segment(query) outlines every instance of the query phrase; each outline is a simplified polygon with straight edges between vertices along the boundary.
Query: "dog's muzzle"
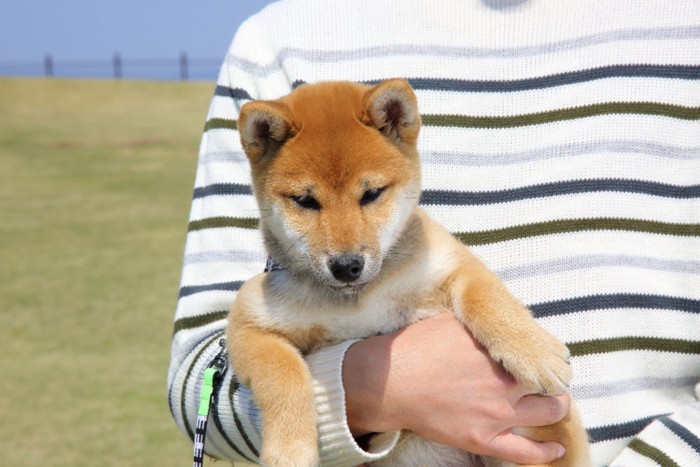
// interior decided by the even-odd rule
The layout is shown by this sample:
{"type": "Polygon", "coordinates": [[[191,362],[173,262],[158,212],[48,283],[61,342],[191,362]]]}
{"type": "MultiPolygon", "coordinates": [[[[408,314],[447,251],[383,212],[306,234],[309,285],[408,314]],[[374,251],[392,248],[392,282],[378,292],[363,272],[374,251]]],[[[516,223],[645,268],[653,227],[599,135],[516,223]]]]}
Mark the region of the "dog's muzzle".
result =
{"type": "Polygon", "coordinates": [[[365,262],[363,256],[356,254],[342,254],[331,258],[328,263],[328,267],[334,278],[339,281],[348,284],[353,283],[361,277],[365,262]]]}

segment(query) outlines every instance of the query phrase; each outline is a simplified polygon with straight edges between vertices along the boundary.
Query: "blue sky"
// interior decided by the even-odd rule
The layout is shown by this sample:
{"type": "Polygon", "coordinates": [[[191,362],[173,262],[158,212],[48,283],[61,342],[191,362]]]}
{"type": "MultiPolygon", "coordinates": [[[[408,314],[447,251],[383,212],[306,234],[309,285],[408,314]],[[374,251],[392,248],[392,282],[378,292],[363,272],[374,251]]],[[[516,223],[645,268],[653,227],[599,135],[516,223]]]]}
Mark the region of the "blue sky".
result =
{"type": "Polygon", "coordinates": [[[222,59],[225,52],[239,24],[246,18],[273,1],[269,0],[124,0],[111,1],[91,0],[2,0],[0,4],[0,63],[33,61],[42,62],[46,54],[51,54],[56,62],[63,60],[109,59],[118,51],[124,60],[177,57],[184,51],[190,57],[222,59]]]}

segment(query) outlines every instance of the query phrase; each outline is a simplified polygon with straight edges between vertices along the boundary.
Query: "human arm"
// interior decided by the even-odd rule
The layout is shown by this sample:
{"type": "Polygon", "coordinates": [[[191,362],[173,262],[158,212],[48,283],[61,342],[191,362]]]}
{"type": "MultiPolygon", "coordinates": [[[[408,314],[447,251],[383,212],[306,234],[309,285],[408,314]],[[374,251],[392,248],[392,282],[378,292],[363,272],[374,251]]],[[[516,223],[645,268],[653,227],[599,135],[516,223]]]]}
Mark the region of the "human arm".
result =
{"type": "Polygon", "coordinates": [[[348,423],[358,435],[370,432],[385,432],[402,428],[411,430],[429,439],[475,453],[499,457],[520,463],[537,464],[550,462],[563,454],[562,447],[556,443],[538,443],[510,433],[509,429],[516,426],[550,425],[564,417],[569,407],[569,396],[549,397],[527,396],[522,388],[496,364],[450,312],[445,312],[433,318],[416,323],[395,334],[375,337],[355,344],[347,351],[344,368],[348,423]]]}

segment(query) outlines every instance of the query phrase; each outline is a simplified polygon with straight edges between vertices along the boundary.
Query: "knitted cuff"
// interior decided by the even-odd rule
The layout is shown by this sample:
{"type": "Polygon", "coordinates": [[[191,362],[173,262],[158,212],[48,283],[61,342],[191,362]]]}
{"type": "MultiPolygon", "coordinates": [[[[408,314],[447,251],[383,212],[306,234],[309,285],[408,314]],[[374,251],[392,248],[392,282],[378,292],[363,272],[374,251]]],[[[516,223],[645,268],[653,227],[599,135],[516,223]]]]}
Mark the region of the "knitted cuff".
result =
{"type": "Polygon", "coordinates": [[[322,465],[345,466],[354,466],[367,462],[375,461],[384,457],[395,447],[399,437],[400,431],[384,433],[375,437],[372,449],[366,451],[361,448],[350,432],[347,421],[345,406],[345,397],[342,379],[342,365],[345,353],[357,340],[353,340],[320,349],[306,357],[312,375],[318,415],[319,442],[322,465]]]}

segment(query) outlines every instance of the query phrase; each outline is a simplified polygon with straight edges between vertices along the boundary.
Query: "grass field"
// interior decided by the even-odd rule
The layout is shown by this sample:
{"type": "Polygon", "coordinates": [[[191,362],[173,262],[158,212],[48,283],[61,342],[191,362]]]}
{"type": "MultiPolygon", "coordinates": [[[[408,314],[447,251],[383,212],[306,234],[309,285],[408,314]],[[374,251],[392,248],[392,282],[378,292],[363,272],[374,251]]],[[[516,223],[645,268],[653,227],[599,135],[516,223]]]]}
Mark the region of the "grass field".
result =
{"type": "Polygon", "coordinates": [[[172,320],[176,298],[199,140],[214,84],[24,79],[0,79],[0,377],[0,456],[2,465],[47,466],[117,465],[171,466],[191,464],[191,445],[177,430],[167,408],[166,383],[172,320]]]}

